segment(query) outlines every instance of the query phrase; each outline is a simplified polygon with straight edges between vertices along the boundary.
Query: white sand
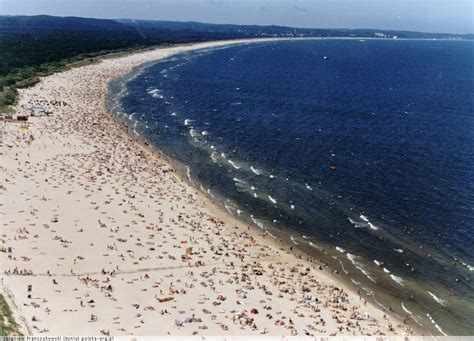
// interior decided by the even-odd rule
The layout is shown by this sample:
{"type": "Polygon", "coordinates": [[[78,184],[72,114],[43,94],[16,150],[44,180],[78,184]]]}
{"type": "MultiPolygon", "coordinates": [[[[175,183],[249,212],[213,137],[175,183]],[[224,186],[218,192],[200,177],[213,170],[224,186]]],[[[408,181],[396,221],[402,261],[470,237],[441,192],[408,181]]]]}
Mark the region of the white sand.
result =
{"type": "Polygon", "coordinates": [[[178,176],[164,158],[150,153],[127,137],[105,110],[106,86],[111,79],[124,75],[137,65],[192,49],[222,45],[230,42],[213,42],[154,50],[132,54],[48,76],[32,88],[22,90],[17,110],[26,114],[26,108],[39,100],[59,100],[67,102],[67,106],[50,106],[54,116],[31,118],[28,132],[21,132],[17,123],[2,123],[2,179],[0,213],[2,226],[0,245],[12,248],[12,253],[0,252],[1,269],[5,271],[3,291],[11,294],[16,314],[24,320],[29,333],[56,335],[109,333],[113,335],[262,335],[305,335],[339,335],[410,334],[410,327],[389,316],[359,297],[344,286],[330,271],[301,260],[281,247],[224,213],[178,176]],[[27,297],[27,285],[32,285],[31,299],[27,297]],[[185,256],[187,247],[192,247],[192,255],[185,256]],[[31,271],[32,275],[20,275],[23,270],[31,271]],[[168,302],[158,301],[168,297],[173,299],[168,302]]]}

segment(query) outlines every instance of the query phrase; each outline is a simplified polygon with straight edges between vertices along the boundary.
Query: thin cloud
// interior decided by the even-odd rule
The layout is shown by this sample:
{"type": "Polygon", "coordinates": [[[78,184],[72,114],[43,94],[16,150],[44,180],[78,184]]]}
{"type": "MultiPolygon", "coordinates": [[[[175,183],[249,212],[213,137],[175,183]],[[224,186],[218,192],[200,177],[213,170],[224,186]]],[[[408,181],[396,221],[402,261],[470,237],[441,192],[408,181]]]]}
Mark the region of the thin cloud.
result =
{"type": "Polygon", "coordinates": [[[301,7],[299,7],[299,6],[295,4],[294,6],[293,4],[293,8],[298,11],[304,12],[308,12],[309,10],[305,8],[301,7]]]}

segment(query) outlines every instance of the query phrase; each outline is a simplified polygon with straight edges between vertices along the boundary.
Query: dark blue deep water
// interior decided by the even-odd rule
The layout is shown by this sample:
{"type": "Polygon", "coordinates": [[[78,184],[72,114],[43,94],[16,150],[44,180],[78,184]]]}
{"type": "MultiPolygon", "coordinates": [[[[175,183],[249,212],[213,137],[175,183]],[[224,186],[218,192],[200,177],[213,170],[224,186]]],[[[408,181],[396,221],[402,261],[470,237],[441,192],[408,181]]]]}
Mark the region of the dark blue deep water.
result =
{"type": "Polygon", "coordinates": [[[248,44],[186,53],[147,66],[116,85],[111,106],[121,121],[128,124],[130,134],[137,134],[186,166],[191,181],[222,204],[229,212],[289,242],[329,264],[351,285],[375,302],[403,317],[407,315],[434,334],[474,334],[474,247],[474,55],[474,42],[450,41],[314,40],[248,44]]]}

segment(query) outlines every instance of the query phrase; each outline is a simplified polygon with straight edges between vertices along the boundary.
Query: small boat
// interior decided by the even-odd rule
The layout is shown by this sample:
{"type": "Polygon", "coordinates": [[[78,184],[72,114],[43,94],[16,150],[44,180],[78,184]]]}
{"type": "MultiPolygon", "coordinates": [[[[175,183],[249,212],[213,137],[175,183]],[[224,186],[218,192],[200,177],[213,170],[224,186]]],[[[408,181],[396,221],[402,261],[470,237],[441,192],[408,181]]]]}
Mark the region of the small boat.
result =
{"type": "Polygon", "coordinates": [[[330,168],[333,172],[334,171],[336,170],[336,166],[335,165],[331,165],[330,168]]]}
{"type": "Polygon", "coordinates": [[[326,60],[329,58],[326,56],[324,56],[323,59],[326,60]]]}

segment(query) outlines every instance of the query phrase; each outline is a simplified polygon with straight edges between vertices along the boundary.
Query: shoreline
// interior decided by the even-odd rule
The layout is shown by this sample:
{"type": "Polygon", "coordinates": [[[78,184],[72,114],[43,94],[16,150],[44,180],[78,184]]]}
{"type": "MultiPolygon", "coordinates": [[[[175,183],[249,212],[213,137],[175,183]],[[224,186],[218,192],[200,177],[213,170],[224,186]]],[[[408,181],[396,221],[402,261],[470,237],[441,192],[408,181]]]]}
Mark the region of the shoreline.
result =
{"type": "MultiPolygon", "coordinates": [[[[78,117],[67,116],[68,108],[66,107],[56,113],[56,109],[53,117],[48,118],[32,118],[33,124],[31,125],[30,132],[34,135],[34,141],[30,142],[29,147],[42,143],[51,142],[51,139],[48,140],[47,137],[41,136],[41,131],[37,125],[42,125],[51,128],[52,124],[50,120],[55,120],[56,128],[59,126],[59,129],[52,129],[57,135],[60,135],[56,141],[59,145],[62,142],[67,145],[61,149],[61,146],[58,146],[59,154],[56,155],[63,155],[65,151],[66,155],[71,154],[71,148],[75,153],[74,154],[82,154],[82,153],[77,153],[78,150],[87,151],[86,154],[90,153],[93,156],[100,156],[102,164],[115,166],[114,163],[110,164],[111,158],[115,162],[119,160],[125,164],[123,169],[131,169],[132,180],[141,187],[142,184],[146,191],[150,192],[150,188],[146,188],[146,180],[141,181],[140,177],[141,173],[138,172],[145,167],[145,171],[149,173],[149,169],[146,169],[146,166],[144,167],[136,162],[142,160],[146,164],[151,163],[152,166],[158,165],[164,171],[158,175],[166,182],[166,185],[163,184],[155,184],[151,187],[158,186],[162,191],[159,191],[160,194],[164,195],[163,193],[168,189],[177,186],[179,189],[173,192],[174,199],[180,204],[174,208],[175,206],[172,203],[168,207],[164,207],[160,214],[168,216],[169,221],[176,223],[176,219],[188,220],[188,224],[195,224],[197,219],[200,225],[202,223],[203,226],[207,222],[211,221],[211,224],[215,225],[208,228],[218,233],[221,229],[225,229],[231,233],[235,231],[239,232],[233,236],[237,240],[242,237],[242,235],[246,235],[243,239],[247,241],[243,243],[249,243],[255,246],[256,244],[258,246],[254,253],[249,256],[253,261],[241,261],[245,265],[243,268],[255,267],[253,271],[259,275],[255,275],[255,281],[261,278],[256,276],[265,276],[265,266],[255,266],[255,262],[260,261],[262,264],[264,262],[261,251],[258,251],[260,247],[265,249],[264,254],[271,256],[265,256],[271,258],[271,263],[267,264],[268,269],[266,271],[274,271],[271,277],[265,280],[269,282],[268,286],[264,286],[264,289],[265,292],[270,286],[272,291],[275,291],[276,287],[271,287],[273,277],[280,278],[280,283],[284,277],[286,280],[292,282],[286,278],[289,274],[281,275],[275,274],[275,265],[273,263],[285,263],[290,266],[286,267],[287,271],[292,266],[298,269],[295,273],[300,275],[300,278],[293,283],[293,286],[301,280],[302,275],[304,278],[311,278],[319,282],[320,279],[322,279],[321,283],[318,284],[321,286],[327,285],[326,289],[332,286],[329,290],[334,295],[334,286],[344,287],[344,291],[349,293],[349,297],[354,298],[354,302],[357,304],[362,300],[358,300],[356,295],[352,289],[347,289],[347,285],[341,282],[338,278],[330,274],[330,270],[329,270],[329,275],[322,271],[317,271],[313,263],[298,259],[293,253],[288,252],[287,246],[278,245],[278,243],[273,241],[270,243],[268,241],[270,238],[265,238],[255,229],[250,230],[247,228],[248,225],[227,214],[217,203],[215,203],[204,195],[198,189],[191,187],[186,180],[186,177],[177,172],[175,167],[172,167],[172,163],[159,150],[150,151],[150,148],[142,143],[140,144],[130,138],[124,130],[117,123],[116,119],[106,110],[107,91],[104,91],[102,85],[105,84],[106,88],[111,80],[113,80],[130,73],[134,67],[138,67],[147,62],[148,57],[148,62],[156,61],[168,57],[176,53],[194,50],[199,48],[215,47],[215,46],[229,45],[229,44],[239,44],[240,43],[252,42],[252,40],[243,40],[243,41],[220,41],[221,42],[199,43],[199,44],[180,46],[179,47],[166,47],[149,51],[137,53],[115,59],[103,59],[100,63],[59,73],[42,79],[40,83],[32,88],[23,90],[20,92],[20,101],[18,107],[25,106],[32,98],[38,97],[38,93],[51,96],[51,94],[57,94],[59,89],[69,92],[74,92],[70,88],[73,85],[80,88],[81,86],[86,87],[87,84],[76,83],[76,76],[81,73],[81,69],[85,69],[90,73],[84,76],[85,78],[88,76],[95,75],[101,79],[95,80],[94,79],[88,79],[86,82],[84,78],[83,83],[90,82],[94,86],[94,81],[101,84],[98,85],[97,89],[100,89],[101,93],[99,94],[91,106],[86,112],[82,112],[82,115],[87,114],[94,116],[89,122],[79,122],[78,117]],[[134,156],[135,162],[126,164],[128,161],[124,161],[123,155],[107,155],[107,154],[114,154],[109,152],[114,149],[114,144],[123,144],[120,147],[123,150],[135,151],[135,155],[132,154],[130,156],[132,159],[134,156]],[[182,218],[182,215],[191,215],[184,204],[188,204],[191,207],[195,217],[190,217],[189,219],[182,218]],[[47,91],[43,91],[43,86],[46,86],[51,79],[54,79],[55,82],[51,88],[49,94],[47,91]],[[176,198],[180,193],[186,193],[186,197],[188,199],[182,200],[176,198]],[[75,133],[72,143],[67,139],[68,134],[75,133]],[[179,205],[185,210],[178,215],[173,211],[179,209],[179,205]],[[119,140],[110,140],[110,136],[103,136],[109,134],[116,137],[120,136],[119,140]],[[82,130],[74,131],[73,127],[80,127],[82,130]],[[129,63],[126,66],[123,66],[123,63],[119,63],[125,61],[129,63]],[[74,121],[68,126],[68,119],[74,121]],[[91,131],[84,131],[84,128],[89,128],[91,131]],[[97,143],[99,146],[96,149],[94,143],[97,143]],[[101,122],[98,124],[98,122],[93,120],[94,118],[101,122]],[[215,221],[209,220],[212,216],[215,221]],[[208,218],[202,219],[206,214],[208,218]],[[110,71],[114,71],[113,75],[110,74],[110,71]],[[316,270],[316,275],[313,278],[313,275],[316,270]],[[57,118],[60,119],[60,122],[57,122],[57,118]],[[61,129],[61,122],[64,129],[61,129]],[[136,176],[135,173],[139,174],[139,176],[136,176]],[[225,222],[223,225],[220,222],[225,222]],[[69,79],[69,83],[66,82],[69,79]],[[104,158],[104,152],[106,157],[104,158]],[[231,228],[230,226],[236,226],[231,228]],[[99,152],[96,151],[98,148],[99,152]],[[85,140],[87,143],[84,143],[85,140]],[[310,269],[308,272],[307,269],[310,269]],[[105,127],[103,125],[105,123],[105,127]]],[[[40,312],[37,313],[37,308],[32,307],[29,301],[20,295],[20,292],[25,292],[24,287],[27,287],[21,278],[25,278],[28,283],[30,276],[7,276],[5,282],[7,282],[7,285],[13,292],[16,302],[21,302],[25,307],[24,303],[29,304],[24,308],[26,310],[25,316],[32,318],[31,315],[33,311],[36,315],[36,319],[40,321],[32,324],[38,325],[38,329],[35,329],[35,333],[38,333],[38,329],[48,329],[47,333],[51,332],[53,334],[70,334],[75,332],[69,329],[60,329],[68,326],[62,326],[57,330],[54,321],[58,323],[58,311],[56,314],[52,314],[52,308],[48,307],[49,311],[40,312]],[[45,327],[41,327],[43,319],[45,327]],[[21,285],[23,290],[21,290],[17,287],[21,285]],[[57,315],[54,318],[53,315],[57,315]]],[[[270,335],[284,335],[296,330],[298,332],[298,335],[303,335],[305,320],[307,323],[312,323],[314,320],[317,321],[317,318],[301,317],[298,320],[304,320],[298,322],[294,321],[290,324],[282,320],[284,324],[279,326],[274,324],[275,319],[273,319],[266,321],[265,318],[260,321],[260,319],[264,313],[261,304],[254,302],[251,303],[259,307],[255,308],[261,312],[258,315],[255,314],[255,319],[259,317],[259,321],[254,323],[259,326],[258,331],[251,327],[242,329],[244,335],[260,335],[262,331],[265,331],[265,328],[270,335]],[[286,328],[287,326],[293,325],[292,328],[286,328]],[[260,325],[264,326],[263,328],[260,328],[260,325]],[[283,329],[282,326],[286,326],[283,329]]],[[[360,324],[364,324],[364,328],[367,328],[367,330],[362,332],[365,335],[377,334],[377,332],[390,335],[390,327],[388,327],[388,323],[391,323],[396,335],[404,334],[403,329],[408,327],[392,316],[388,318],[392,322],[387,322],[383,316],[385,314],[378,308],[369,303],[363,306],[363,309],[371,312],[369,314],[371,317],[375,317],[378,321],[384,324],[383,326],[374,324],[374,321],[362,319],[362,320],[357,320],[360,324]]],[[[237,335],[235,332],[235,327],[241,327],[226,320],[226,323],[219,321],[218,323],[216,322],[212,325],[213,321],[219,320],[214,318],[204,322],[193,321],[193,319],[199,320],[193,317],[191,318],[191,322],[182,323],[181,327],[180,325],[170,326],[170,329],[173,331],[173,334],[191,335],[190,332],[192,327],[187,327],[187,325],[205,323],[208,329],[197,330],[199,334],[210,335],[210,333],[237,335]],[[222,327],[223,324],[226,328],[222,327]]],[[[92,334],[98,334],[102,330],[106,332],[109,330],[100,329],[97,322],[101,322],[103,320],[87,322],[87,314],[92,311],[98,315],[114,315],[107,312],[102,312],[102,310],[92,309],[96,307],[90,307],[90,305],[95,305],[95,300],[94,303],[83,303],[86,306],[82,307],[83,301],[81,300],[82,310],[77,313],[79,320],[84,320],[88,323],[85,325],[87,328],[81,329],[81,331],[96,331],[92,334]],[[89,306],[89,309],[86,308],[89,306]]],[[[189,261],[189,258],[196,258],[195,256],[198,256],[197,258],[210,258],[204,255],[204,252],[206,249],[203,245],[203,241],[194,241],[194,237],[195,228],[190,226],[185,228],[182,237],[187,236],[190,243],[194,243],[200,247],[200,250],[198,255],[193,254],[193,251],[191,251],[191,254],[186,254],[184,258],[187,261],[189,261]],[[187,234],[192,230],[193,234],[191,236],[187,234]]],[[[17,174],[18,179],[14,177],[15,166],[20,162],[18,159],[20,158],[24,162],[22,165],[25,165],[25,161],[30,159],[29,155],[18,156],[16,159],[11,155],[15,149],[8,150],[8,154],[11,164],[7,164],[6,169],[9,170],[11,174],[8,175],[18,181],[21,181],[21,174],[17,174]]],[[[76,157],[78,160],[74,163],[75,168],[70,165],[67,165],[63,167],[56,168],[56,170],[53,171],[48,170],[50,176],[64,175],[64,169],[68,170],[68,167],[69,166],[69,170],[74,169],[78,172],[82,168],[81,165],[91,159],[85,157],[76,157]]],[[[8,244],[7,240],[11,241],[15,240],[14,244],[31,244],[28,239],[7,239],[13,235],[19,226],[12,226],[15,225],[14,223],[7,223],[7,227],[4,226],[4,230],[7,230],[5,244],[8,244]],[[21,242],[24,240],[28,242],[21,242]]],[[[225,292],[225,294],[219,294],[226,297],[224,300],[213,301],[220,304],[213,305],[217,307],[225,302],[228,310],[237,310],[240,311],[241,306],[235,304],[229,307],[227,297],[230,297],[233,294],[232,291],[222,288],[218,292],[225,292]]],[[[347,335],[348,331],[341,331],[337,329],[339,323],[332,321],[326,317],[324,325],[327,325],[326,335],[332,334],[334,332],[340,333],[347,335]]],[[[126,272],[117,271],[118,272],[111,275],[107,269],[105,274],[102,272],[105,281],[108,278],[108,282],[114,282],[114,287],[116,286],[116,276],[124,275],[126,272]]],[[[84,269],[83,269],[84,270],[84,269],[97,268],[96,262],[100,263],[103,260],[101,267],[103,264],[106,267],[109,265],[104,256],[95,258],[94,264],[89,264],[82,266],[84,269]]],[[[318,306],[317,309],[324,310],[327,308],[328,311],[332,309],[341,310],[336,315],[344,316],[344,312],[348,311],[341,308],[331,307],[331,303],[328,303],[330,301],[331,295],[325,295],[327,300],[326,303],[330,308],[318,306]]],[[[80,277],[77,273],[81,272],[71,268],[71,279],[63,288],[58,290],[66,290],[75,284],[72,283],[76,276],[80,277]]],[[[15,140],[11,138],[15,137],[16,130],[13,128],[13,125],[8,125],[7,129],[6,138],[10,143],[15,140]]],[[[1,253],[2,261],[4,261],[4,264],[8,264],[5,268],[10,268],[19,262],[11,259],[5,259],[5,254],[1,253]]],[[[77,217],[78,219],[71,221],[76,225],[83,225],[82,229],[89,228],[82,223],[92,223],[85,218],[77,217]]],[[[138,192],[135,192],[134,194],[125,195],[118,194],[116,198],[122,198],[122,203],[135,198],[138,192]]],[[[228,248],[227,250],[221,246],[222,251],[216,251],[219,256],[222,256],[222,254],[227,251],[228,254],[231,247],[228,241],[220,240],[228,248]]],[[[146,328],[142,327],[142,329],[131,330],[140,335],[145,328],[147,332],[155,331],[153,334],[156,334],[156,329],[153,329],[152,325],[146,328]]],[[[77,240],[60,237],[59,239],[64,246],[73,243],[77,240]]],[[[119,335],[121,333],[116,331],[111,330],[110,319],[108,323],[100,323],[103,328],[110,328],[112,335],[119,335]]],[[[140,241],[147,232],[144,228],[134,231],[134,238],[136,233],[139,236],[140,241]]],[[[141,225],[146,225],[148,226],[153,223],[146,221],[147,214],[142,214],[138,219],[146,220],[143,223],[136,223],[139,226],[141,225]]],[[[140,311],[140,315],[145,315],[143,311],[141,311],[141,307],[137,308],[132,307],[123,308],[126,311],[135,313],[135,310],[140,311]]],[[[297,308],[305,311],[310,310],[306,313],[302,313],[304,315],[310,314],[311,310],[308,308],[311,304],[307,303],[297,308]]],[[[80,104],[80,96],[69,96],[69,102],[66,100],[71,106],[78,103],[73,103],[76,98],[76,102],[78,99],[80,104]]],[[[120,188],[113,188],[113,191],[109,191],[108,199],[106,201],[111,201],[115,190],[115,193],[120,192],[120,188]]],[[[345,295],[337,295],[338,298],[336,301],[339,302],[341,299],[343,303],[337,303],[336,305],[345,305],[346,301],[345,295]]],[[[287,308],[287,304],[294,303],[294,300],[284,297],[282,307],[287,308]]],[[[115,187],[106,181],[104,181],[104,188],[102,186],[97,187],[96,191],[106,191],[106,184],[112,187],[115,187]]],[[[154,271],[152,267],[146,267],[145,270],[139,270],[143,272],[157,271],[165,271],[163,267],[154,271]]],[[[49,298],[44,291],[51,288],[41,288],[41,297],[43,297],[43,300],[49,298]]],[[[111,173],[110,177],[120,179],[120,175],[114,174],[113,170],[110,168],[106,171],[111,173]]],[[[47,255],[48,250],[51,254],[56,256],[61,253],[57,253],[57,250],[49,250],[46,247],[44,252],[47,255]]],[[[96,175],[93,175],[97,179],[103,176],[105,170],[96,171],[96,175]],[[98,174],[99,171],[101,174],[98,174]]],[[[51,203],[50,207],[55,203],[60,205],[56,205],[59,211],[61,207],[61,200],[57,200],[54,202],[55,199],[49,199],[54,201],[51,203]]],[[[84,259],[78,259],[78,256],[75,256],[74,260],[74,266],[78,263],[84,263],[84,259]]],[[[114,302],[121,300],[118,295],[113,295],[104,288],[105,292],[111,295],[116,300],[114,302]]],[[[118,223],[122,225],[123,221],[119,221],[114,218],[110,224],[115,226],[118,223]]],[[[39,161],[37,164],[38,165],[46,160],[50,160],[49,158],[41,158],[41,155],[38,155],[39,161]]],[[[174,292],[174,286],[179,286],[171,281],[169,292],[174,292]]],[[[181,252],[173,256],[175,259],[169,258],[170,260],[175,261],[180,256],[183,256],[181,252]]],[[[83,274],[88,277],[90,276],[87,274],[94,273],[93,275],[96,275],[96,273],[90,271],[82,271],[83,274]]],[[[104,228],[103,225],[107,225],[110,222],[104,223],[99,219],[100,228],[104,228]]],[[[189,268],[196,268],[196,272],[198,267],[208,267],[207,265],[196,265],[189,268]]],[[[322,332],[318,332],[317,330],[310,330],[309,332],[314,332],[315,335],[321,335],[322,332]]],[[[106,210],[104,216],[109,216],[107,213],[112,214],[114,210],[106,210]]],[[[97,241],[94,239],[95,243],[100,243],[102,241],[99,235],[97,236],[97,241]]],[[[183,314],[174,313],[171,319],[176,318],[183,314]]],[[[160,228],[158,225],[151,227],[150,230],[158,230],[160,228]]],[[[197,291],[185,286],[186,289],[180,289],[185,291],[197,291]]],[[[180,306],[184,307],[181,309],[188,308],[191,309],[181,301],[180,306]]],[[[55,300],[54,296],[62,296],[51,292],[48,293],[53,296],[52,300],[55,300]]],[[[61,232],[70,235],[72,231],[62,230],[61,232]]],[[[131,272],[134,267],[125,261],[131,272]]],[[[167,280],[161,279],[160,283],[158,286],[161,287],[163,282],[168,282],[167,280]]],[[[25,245],[20,245],[19,248],[21,250],[27,249],[25,245]]],[[[131,328],[129,325],[123,333],[128,333],[131,328]]],[[[196,315],[202,315],[202,312],[195,309],[196,315]]],[[[176,298],[173,299],[177,306],[180,301],[176,298]]],[[[111,237],[103,235],[103,241],[106,242],[106,239],[111,237]]],[[[55,277],[54,274],[60,272],[50,271],[52,277],[55,277]]],[[[209,243],[209,235],[206,240],[205,234],[203,236],[204,240],[209,243]]],[[[50,277],[47,271],[38,273],[46,274],[45,276],[50,277]]],[[[235,264],[230,265],[230,268],[235,271],[235,264]]],[[[105,298],[100,298],[105,300],[110,299],[110,296],[105,295],[105,298]]],[[[61,192],[61,186],[58,184],[56,189],[61,192]]],[[[77,191],[80,192],[79,188],[74,187],[73,192],[77,191]]],[[[139,206],[135,203],[129,205],[132,209],[136,205],[139,206]]],[[[86,238],[84,247],[91,239],[86,238]]],[[[64,270],[64,265],[59,264],[59,268],[64,270]]],[[[85,110],[76,109],[78,114],[85,110]]],[[[92,230],[89,237],[96,235],[92,230]]],[[[54,225],[54,218],[50,220],[53,222],[47,225],[54,225]]],[[[17,231],[17,234],[23,235],[26,233],[17,231]]],[[[90,281],[87,278],[86,281],[95,283],[95,279],[90,281]]],[[[262,294],[254,298],[264,298],[262,294]]],[[[224,278],[220,280],[223,282],[227,274],[222,275],[224,278]]],[[[197,301],[200,297],[199,295],[194,296],[197,301]]],[[[167,232],[177,233],[174,229],[167,232]]],[[[307,288],[309,291],[305,291],[308,292],[313,293],[312,289],[307,288]]],[[[90,100],[87,96],[81,100],[90,100]]],[[[164,238],[158,240],[164,244],[164,238]]],[[[34,284],[34,287],[36,288],[40,287],[40,285],[34,284]]],[[[206,292],[208,295],[210,290],[212,296],[212,292],[209,288],[206,292]]],[[[16,247],[14,247],[14,254],[17,254],[16,247]]],[[[226,264],[226,267],[229,267],[225,260],[222,264],[226,264]]],[[[233,282],[228,284],[234,284],[237,280],[233,279],[233,282]]],[[[61,284],[54,284],[53,288],[59,285],[61,287],[61,284]]],[[[157,305],[150,300],[149,304],[157,305]]],[[[297,313],[295,317],[291,316],[292,319],[297,319],[297,313]]],[[[146,258],[144,261],[145,263],[154,263],[154,262],[147,262],[146,258]]],[[[143,253],[142,257],[148,257],[144,255],[149,253],[143,253]]],[[[117,286],[123,286],[123,284],[117,283],[117,286]]],[[[206,304],[206,310],[211,310],[206,304]]],[[[220,271],[230,272],[229,269],[220,271]]],[[[319,298],[320,305],[324,304],[319,298]]],[[[4,195],[8,197],[8,191],[4,195]]],[[[38,266],[44,269],[46,268],[44,266],[38,266]]],[[[268,307],[268,301],[264,305],[268,307]]],[[[217,269],[213,275],[216,276],[217,269]]],[[[22,148],[29,148],[22,145],[22,148]]],[[[299,295],[295,292],[292,295],[299,295]]],[[[16,193],[17,195],[22,195],[21,193],[16,193]]],[[[284,316],[287,312],[283,311],[284,316]]],[[[87,91],[82,93],[86,95],[87,91]]],[[[285,284],[279,284],[278,287],[285,284]]],[[[104,310],[112,309],[110,307],[104,310]]],[[[130,183],[126,183],[132,187],[130,183]]],[[[172,250],[168,251],[168,255],[172,250]]],[[[127,290],[131,290],[128,286],[127,290]]],[[[154,311],[150,309],[146,311],[154,311]]],[[[411,324],[410,327],[415,328],[411,324]]],[[[62,177],[67,181],[67,178],[62,177]]],[[[59,220],[59,225],[62,220],[59,220]]],[[[57,279],[56,282],[61,282],[57,279]]],[[[34,199],[34,200],[41,200],[41,199],[34,199]]],[[[103,211],[105,208],[101,207],[103,211]]],[[[37,237],[41,239],[42,236],[37,237]]],[[[44,242],[46,246],[48,243],[44,242]]],[[[241,296],[241,289],[239,295],[241,296]]],[[[288,289],[290,293],[292,290],[288,289]]],[[[189,311],[186,316],[190,314],[189,311]]],[[[198,318],[204,320],[202,317],[198,318]]],[[[15,148],[18,151],[19,148],[15,148]]],[[[36,180],[40,180],[37,177],[36,180]]],[[[79,196],[77,200],[80,200],[79,196]]],[[[149,209],[149,213],[152,214],[149,209]]],[[[132,222],[129,222],[129,226],[132,222]]],[[[49,243],[55,243],[48,241],[49,243]]],[[[132,247],[129,244],[128,247],[132,247]]],[[[132,250],[135,253],[136,250],[132,250]]],[[[35,255],[39,257],[41,255],[35,255]]],[[[168,288],[165,285],[164,288],[168,288]]],[[[289,292],[283,292],[286,294],[289,292]]],[[[247,296],[247,293],[243,295],[247,296]]],[[[83,295],[86,298],[86,294],[83,295]]],[[[159,314],[156,311],[155,314],[159,314]]],[[[216,312],[214,315],[218,315],[216,312]]],[[[96,204],[96,206],[101,206],[96,204]]],[[[99,208],[95,209],[97,211],[99,208]]],[[[232,243],[233,246],[235,242],[232,243]]],[[[86,256],[86,261],[88,257],[86,256]]],[[[350,305],[352,305],[352,300],[350,305]]],[[[159,316],[164,316],[163,314],[159,316]]],[[[356,333],[356,335],[361,335],[356,333]]],[[[96,196],[98,193],[95,193],[96,196]]],[[[150,208],[150,205],[147,206],[150,208]]],[[[28,245],[29,248],[31,245],[28,245]]],[[[37,271],[34,271],[35,274],[37,271]]],[[[146,275],[149,277],[149,274],[146,275]]],[[[209,284],[206,287],[209,287],[209,284]]],[[[97,301],[99,298],[96,298],[97,301]]],[[[74,310],[73,313],[76,313],[74,310]]]]}

